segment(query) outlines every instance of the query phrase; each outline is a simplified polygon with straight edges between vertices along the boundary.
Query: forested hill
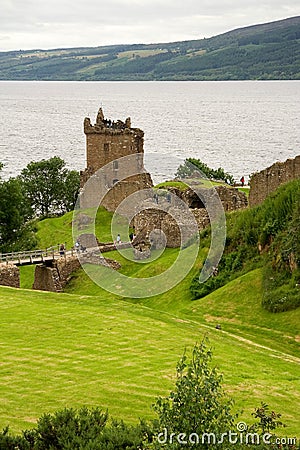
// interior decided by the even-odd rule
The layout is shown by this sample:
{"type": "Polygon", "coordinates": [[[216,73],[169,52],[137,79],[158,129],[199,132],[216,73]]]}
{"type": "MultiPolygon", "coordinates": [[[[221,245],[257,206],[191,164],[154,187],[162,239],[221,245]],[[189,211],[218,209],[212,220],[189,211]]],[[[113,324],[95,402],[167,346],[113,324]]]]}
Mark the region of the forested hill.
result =
{"type": "Polygon", "coordinates": [[[117,45],[81,48],[0,52],[0,80],[202,80],[289,79],[300,80],[300,16],[279,21],[237,29],[211,38],[198,40],[152,44],[117,45]]]}

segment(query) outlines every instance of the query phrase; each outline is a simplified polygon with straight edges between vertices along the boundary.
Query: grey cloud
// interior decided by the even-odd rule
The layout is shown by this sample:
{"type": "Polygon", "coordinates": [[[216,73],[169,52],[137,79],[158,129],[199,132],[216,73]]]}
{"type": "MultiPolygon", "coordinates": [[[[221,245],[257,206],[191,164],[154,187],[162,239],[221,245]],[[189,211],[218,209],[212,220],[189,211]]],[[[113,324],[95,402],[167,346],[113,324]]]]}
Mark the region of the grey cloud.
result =
{"type": "Polygon", "coordinates": [[[183,4],[182,0],[112,0],[104,2],[93,1],[86,3],[67,0],[44,2],[37,0],[10,0],[3,0],[0,21],[0,49],[11,48],[33,48],[38,46],[42,48],[48,48],[60,46],[89,45],[99,45],[118,42],[122,43],[153,42],[200,38],[204,36],[208,37],[237,27],[270,21],[299,14],[299,0],[289,0],[283,3],[279,0],[239,0],[185,0],[183,4]]]}

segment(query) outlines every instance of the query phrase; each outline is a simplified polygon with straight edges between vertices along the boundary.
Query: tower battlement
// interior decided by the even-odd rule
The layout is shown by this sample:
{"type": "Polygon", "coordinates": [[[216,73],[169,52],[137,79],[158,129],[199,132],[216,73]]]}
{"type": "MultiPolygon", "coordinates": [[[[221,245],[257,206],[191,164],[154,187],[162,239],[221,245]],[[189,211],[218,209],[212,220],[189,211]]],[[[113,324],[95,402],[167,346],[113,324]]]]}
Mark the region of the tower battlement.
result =
{"type": "Polygon", "coordinates": [[[140,128],[131,128],[131,120],[129,116],[125,121],[119,119],[116,121],[109,119],[105,119],[102,108],[100,108],[97,115],[96,123],[92,126],[90,118],[84,118],[84,132],[87,136],[87,134],[102,134],[106,135],[123,134],[136,134],[140,137],[144,137],[144,133],[140,128]]]}

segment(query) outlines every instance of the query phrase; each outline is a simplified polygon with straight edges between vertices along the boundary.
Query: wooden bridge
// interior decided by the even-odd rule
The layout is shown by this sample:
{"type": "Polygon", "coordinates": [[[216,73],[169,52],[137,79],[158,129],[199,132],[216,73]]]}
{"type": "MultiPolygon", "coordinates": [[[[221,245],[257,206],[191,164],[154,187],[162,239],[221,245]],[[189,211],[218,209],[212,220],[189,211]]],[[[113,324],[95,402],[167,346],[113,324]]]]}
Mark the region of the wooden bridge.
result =
{"type": "Polygon", "coordinates": [[[44,250],[22,251],[18,252],[4,253],[0,254],[0,263],[13,264],[17,266],[39,264],[53,261],[62,257],[66,257],[68,255],[73,255],[74,250],[72,249],[68,251],[66,249],[62,254],[59,250],[59,246],[55,246],[44,250]]]}
{"type": "MultiPolygon", "coordinates": [[[[74,247],[68,250],[66,248],[62,254],[59,249],[59,245],[43,250],[24,251],[16,252],[4,253],[0,253],[0,263],[13,264],[17,266],[29,265],[45,263],[53,261],[60,258],[70,256],[77,255],[79,252],[79,250],[75,250],[74,247]]],[[[125,242],[121,244],[116,244],[112,242],[110,243],[103,244],[95,248],[84,248],[84,254],[86,251],[87,255],[90,251],[100,250],[101,253],[112,251],[112,250],[130,248],[131,246],[131,242],[125,242]]]]}

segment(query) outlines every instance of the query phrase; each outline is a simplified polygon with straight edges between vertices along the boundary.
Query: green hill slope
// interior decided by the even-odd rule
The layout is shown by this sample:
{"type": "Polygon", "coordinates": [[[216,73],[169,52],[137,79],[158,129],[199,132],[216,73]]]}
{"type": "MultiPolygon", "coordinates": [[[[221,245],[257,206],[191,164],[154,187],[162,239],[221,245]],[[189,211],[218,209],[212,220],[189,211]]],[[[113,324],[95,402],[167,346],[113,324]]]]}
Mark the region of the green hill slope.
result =
{"type": "Polygon", "coordinates": [[[248,79],[300,79],[300,16],[279,21],[242,28],[206,39],[168,43],[102,46],[91,48],[79,48],[4,52],[0,53],[0,80],[13,80],[225,80],[248,79]]]}
{"type": "Polygon", "coordinates": [[[151,405],[156,396],[168,392],[174,382],[175,364],[185,347],[189,348],[208,331],[214,351],[214,362],[224,374],[225,388],[236,398],[236,408],[244,410],[243,419],[250,422],[252,409],[264,400],[276,410],[281,412],[288,427],[284,431],[285,435],[296,435],[299,413],[299,360],[283,353],[265,348],[224,331],[202,325],[197,321],[122,301],[108,298],[26,291],[0,287],[1,328],[1,382],[0,427],[10,425],[13,431],[30,426],[42,413],[64,407],[97,406],[108,409],[113,416],[133,423],[140,417],[152,417],[151,405]]]}
{"type": "MultiPolygon", "coordinates": [[[[288,427],[281,432],[287,437],[299,434],[298,424],[300,399],[299,357],[300,353],[300,308],[274,313],[262,307],[265,267],[261,267],[264,255],[271,261],[276,260],[286,245],[297,244],[293,249],[297,260],[299,253],[297,236],[299,221],[297,202],[300,185],[298,180],[282,187],[257,208],[236,212],[228,216],[228,239],[225,257],[227,262],[236,260],[229,255],[242,249],[244,266],[240,265],[235,273],[235,278],[230,277],[222,287],[195,301],[190,287],[205,259],[208,242],[204,236],[195,266],[180,283],[161,295],[141,299],[121,298],[111,294],[92,282],[82,268],[75,273],[64,294],[0,288],[1,340],[2,348],[0,426],[10,424],[15,431],[26,427],[46,411],[53,411],[64,406],[79,407],[83,405],[108,408],[112,416],[134,422],[140,417],[153,417],[151,405],[157,395],[164,395],[174,383],[175,364],[185,347],[190,348],[208,332],[214,351],[214,362],[224,374],[225,387],[235,400],[237,409],[244,409],[243,419],[251,424],[251,412],[264,401],[281,414],[288,427]],[[261,256],[258,250],[258,241],[265,247],[261,256]]],[[[107,254],[122,263],[121,272],[129,277],[152,277],[169,267],[176,258],[179,249],[166,249],[158,260],[141,264],[127,259],[116,251],[107,254]]],[[[52,245],[57,236],[68,241],[71,237],[71,214],[63,217],[40,222],[38,234],[42,246],[52,245]]],[[[109,236],[111,215],[101,210],[97,220],[97,232],[104,237],[109,236]]],[[[32,268],[22,268],[22,286],[31,287],[33,278],[32,268]]]]}

